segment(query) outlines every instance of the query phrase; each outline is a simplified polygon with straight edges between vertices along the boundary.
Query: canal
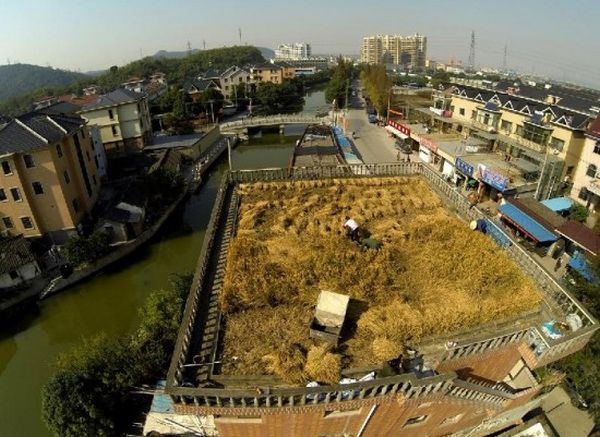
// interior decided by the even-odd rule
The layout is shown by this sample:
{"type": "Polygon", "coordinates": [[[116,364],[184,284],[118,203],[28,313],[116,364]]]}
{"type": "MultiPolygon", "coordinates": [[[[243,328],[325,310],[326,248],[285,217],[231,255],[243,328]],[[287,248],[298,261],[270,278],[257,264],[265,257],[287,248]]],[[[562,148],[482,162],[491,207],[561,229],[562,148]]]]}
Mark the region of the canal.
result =
{"type": "MultiPolygon", "coordinates": [[[[52,373],[52,366],[58,354],[75,346],[84,338],[103,332],[111,336],[117,336],[133,330],[139,321],[138,312],[151,290],[169,286],[169,274],[191,272],[195,266],[220,180],[227,167],[227,159],[225,154],[213,167],[198,193],[190,197],[184,208],[169,220],[151,242],[127,258],[89,280],[42,301],[11,328],[0,333],[0,436],[47,437],[49,433],[41,419],[41,389],[52,373]]],[[[303,129],[299,127],[286,129],[286,135],[272,134],[261,135],[239,145],[231,154],[234,169],[249,168],[282,167],[288,164],[295,143],[303,129]]],[[[313,114],[325,107],[323,87],[316,87],[307,92],[305,108],[307,114],[313,114]]]]}

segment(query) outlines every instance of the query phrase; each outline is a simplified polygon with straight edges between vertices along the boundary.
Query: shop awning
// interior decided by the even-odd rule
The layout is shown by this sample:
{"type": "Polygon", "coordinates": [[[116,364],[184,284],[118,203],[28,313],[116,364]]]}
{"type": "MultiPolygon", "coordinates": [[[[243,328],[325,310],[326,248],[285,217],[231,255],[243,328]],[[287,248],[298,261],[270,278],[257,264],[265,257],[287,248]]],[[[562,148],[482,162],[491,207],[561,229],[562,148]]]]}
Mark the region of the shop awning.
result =
{"type": "Polygon", "coordinates": [[[389,125],[384,128],[387,130],[398,137],[402,139],[407,139],[408,137],[407,135],[401,132],[397,129],[389,125]]]}
{"type": "Polygon", "coordinates": [[[558,212],[566,211],[570,209],[573,204],[572,200],[565,197],[558,197],[542,201],[540,202],[545,206],[553,211],[558,212]]]}
{"type": "Polygon", "coordinates": [[[509,221],[515,225],[526,234],[537,242],[543,243],[556,241],[558,239],[556,235],[549,231],[536,221],[518,208],[510,203],[507,203],[498,207],[498,211],[509,221]]]}
{"type": "Polygon", "coordinates": [[[585,250],[596,256],[600,253],[600,235],[583,224],[575,221],[569,221],[555,230],[563,236],[585,250]]]}

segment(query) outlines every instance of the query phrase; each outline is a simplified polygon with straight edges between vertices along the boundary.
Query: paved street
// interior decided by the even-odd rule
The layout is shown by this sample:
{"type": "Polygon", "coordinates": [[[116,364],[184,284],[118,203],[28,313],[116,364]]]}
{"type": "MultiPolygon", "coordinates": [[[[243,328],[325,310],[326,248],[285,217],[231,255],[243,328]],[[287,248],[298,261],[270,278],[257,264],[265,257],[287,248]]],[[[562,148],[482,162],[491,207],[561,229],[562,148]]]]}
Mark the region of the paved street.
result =
{"type": "Polygon", "coordinates": [[[348,133],[355,131],[358,137],[354,142],[360,154],[362,159],[365,163],[392,162],[397,160],[397,152],[394,148],[394,140],[389,137],[386,130],[368,122],[363,100],[357,96],[351,98],[349,102],[348,121],[348,133]]]}

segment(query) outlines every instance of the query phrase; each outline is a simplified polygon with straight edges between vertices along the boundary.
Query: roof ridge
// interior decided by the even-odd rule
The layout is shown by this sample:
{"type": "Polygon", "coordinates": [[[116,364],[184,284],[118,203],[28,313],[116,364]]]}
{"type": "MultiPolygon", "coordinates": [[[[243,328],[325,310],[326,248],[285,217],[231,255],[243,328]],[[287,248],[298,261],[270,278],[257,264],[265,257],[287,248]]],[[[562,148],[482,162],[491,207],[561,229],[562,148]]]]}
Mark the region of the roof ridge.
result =
{"type": "Polygon", "coordinates": [[[17,118],[13,120],[20,126],[31,133],[32,134],[42,140],[44,143],[49,144],[49,143],[48,139],[43,136],[25,124],[17,118]]]}

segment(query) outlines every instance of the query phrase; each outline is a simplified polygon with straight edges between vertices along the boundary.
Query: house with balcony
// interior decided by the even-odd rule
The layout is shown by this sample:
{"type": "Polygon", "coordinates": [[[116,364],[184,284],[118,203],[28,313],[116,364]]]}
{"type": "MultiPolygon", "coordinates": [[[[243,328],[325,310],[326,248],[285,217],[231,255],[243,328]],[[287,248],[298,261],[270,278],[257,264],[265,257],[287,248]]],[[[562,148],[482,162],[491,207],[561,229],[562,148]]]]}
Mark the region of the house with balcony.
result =
{"type": "Polygon", "coordinates": [[[146,146],[152,144],[152,130],[147,96],[127,89],[119,89],[97,97],[89,103],[85,104],[77,113],[83,117],[89,125],[98,127],[107,156],[116,156],[139,152],[146,146]]]}
{"type": "Polygon", "coordinates": [[[571,193],[571,197],[592,211],[596,211],[600,206],[600,116],[598,116],[587,131],[582,153],[580,164],[577,168],[573,178],[573,187],[571,193]]]}
{"type": "Polygon", "coordinates": [[[252,80],[257,83],[264,83],[271,82],[269,83],[279,84],[283,83],[284,76],[284,72],[282,67],[278,65],[270,63],[263,63],[265,64],[260,64],[250,67],[250,72],[252,76],[252,80]]]}
{"type": "Polygon", "coordinates": [[[232,66],[222,73],[219,78],[221,92],[226,100],[231,101],[237,101],[237,99],[242,97],[250,91],[250,87],[254,83],[252,74],[247,69],[236,66],[232,66]],[[238,93],[242,93],[239,96],[238,93]]]}

